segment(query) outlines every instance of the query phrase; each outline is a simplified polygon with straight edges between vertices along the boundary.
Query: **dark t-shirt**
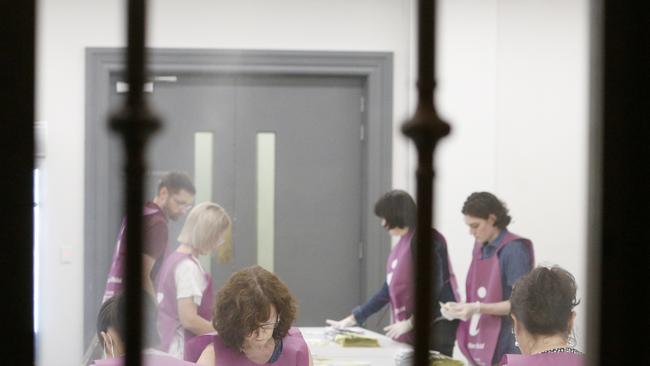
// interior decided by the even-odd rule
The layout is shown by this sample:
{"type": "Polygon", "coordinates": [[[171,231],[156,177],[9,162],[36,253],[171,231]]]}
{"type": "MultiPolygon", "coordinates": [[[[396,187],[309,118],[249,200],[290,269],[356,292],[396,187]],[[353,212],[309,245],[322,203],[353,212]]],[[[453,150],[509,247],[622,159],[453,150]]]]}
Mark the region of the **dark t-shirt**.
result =
{"type": "MultiPolygon", "coordinates": [[[[142,224],[143,232],[143,254],[150,256],[155,260],[150,276],[152,280],[156,278],[157,273],[167,252],[168,244],[168,223],[167,218],[161,209],[154,202],[147,202],[144,207],[144,212],[142,224]],[[146,214],[151,211],[153,213],[146,214]]],[[[126,245],[120,245],[119,260],[126,261],[126,245]]]]}

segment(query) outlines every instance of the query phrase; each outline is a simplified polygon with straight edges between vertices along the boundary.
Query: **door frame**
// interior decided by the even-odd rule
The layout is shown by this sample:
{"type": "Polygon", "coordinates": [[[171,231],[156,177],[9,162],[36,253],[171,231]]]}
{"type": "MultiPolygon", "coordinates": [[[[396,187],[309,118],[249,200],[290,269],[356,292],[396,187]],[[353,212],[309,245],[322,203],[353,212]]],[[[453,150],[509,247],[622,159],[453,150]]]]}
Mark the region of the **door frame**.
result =
{"type": "MultiPolygon", "coordinates": [[[[305,51],[251,50],[183,49],[157,48],[147,50],[149,72],[153,74],[166,75],[177,73],[198,73],[326,76],[330,75],[359,77],[365,80],[364,129],[361,181],[363,194],[361,198],[362,220],[360,251],[361,276],[360,281],[361,291],[359,302],[365,301],[369,295],[383,284],[385,277],[385,261],[390,249],[389,237],[378,223],[373,211],[375,201],[392,187],[393,54],[388,52],[305,51]]],[[[84,231],[84,347],[95,331],[97,304],[104,291],[104,285],[95,279],[105,277],[107,269],[99,268],[99,256],[105,255],[94,245],[118,228],[101,227],[98,222],[106,222],[107,212],[101,208],[108,206],[108,196],[100,193],[108,190],[107,180],[102,178],[108,175],[108,107],[111,75],[125,71],[125,48],[86,48],[85,170],[84,231]]],[[[109,257],[114,252],[111,245],[109,257]]]]}

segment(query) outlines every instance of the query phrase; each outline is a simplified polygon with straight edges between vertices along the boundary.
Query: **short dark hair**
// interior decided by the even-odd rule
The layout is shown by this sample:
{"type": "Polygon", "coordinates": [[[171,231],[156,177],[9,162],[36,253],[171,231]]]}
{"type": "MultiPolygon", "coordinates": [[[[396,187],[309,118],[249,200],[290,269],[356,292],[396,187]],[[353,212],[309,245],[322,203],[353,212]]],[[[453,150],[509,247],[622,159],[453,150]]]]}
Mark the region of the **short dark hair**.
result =
{"type": "Polygon", "coordinates": [[[258,328],[260,324],[267,321],[270,314],[270,306],[274,305],[280,321],[273,333],[273,339],[282,340],[287,334],[296,316],[297,311],[295,298],[291,294],[285,284],[274,274],[257,265],[253,265],[238,271],[232,274],[225,285],[218,292],[214,311],[213,324],[224,344],[235,350],[239,350],[243,344],[245,338],[258,328]]]}
{"type": "Polygon", "coordinates": [[[514,284],[510,300],[511,306],[511,312],[530,334],[537,335],[569,334],[569,323],[572,317],[573,308],[580,303],[576,299],[577,286],[572,274],[558,266],[548,267],[538,267],[522,277],[514,284]]]}
{"type": "Polygon", "coordinates": [[[403,228],[407,227],[414,228],[417,223],[417,211],[416,204],[411,196],[406,192],[402,190],[391,190],[383,195],[376,203],[374,209],[375,215],[386,220],[386,228],[391,229],[396,227],[403,228]]]}
{"type": "MultiPolygon", "coordinates": [[[[124,341],[126,332],[125,328],[126,300],[125,294],[121,292],[105,301],[100,308],[96,324],[97,337],[101,342],[101,332],[106,332],[110,326],[114,328],[122,341],[124,341]]],[[[157,316],[157,309],[153,299],[148,293],[142,291],[140,295],[143,297],[143,313],[145,324],[143,332],[145,337],[144,347],[152,347],[157,345],[161,342],[156,328],[157,316]]]]}
{"type": "Polygon", "coordinates": [[[197,192],[191,178],[186,173],[178,172],[169,172],[162,177],[158,185],[158,193],[164,186],[171,193],[177,193],[182,190],[184,190],[193,195],[197,192]]]}
{"type": "Polygon", "coordinates": [[[495,226],[501,229],[505,229],[511,221],[511,216],[508,215],[509,211],[505,204],[494,195],[488,192],[473,192],[465,201],[461,211],[465,215],[483,219],[487,219],[492,214],[496,216],[495,226]]]}

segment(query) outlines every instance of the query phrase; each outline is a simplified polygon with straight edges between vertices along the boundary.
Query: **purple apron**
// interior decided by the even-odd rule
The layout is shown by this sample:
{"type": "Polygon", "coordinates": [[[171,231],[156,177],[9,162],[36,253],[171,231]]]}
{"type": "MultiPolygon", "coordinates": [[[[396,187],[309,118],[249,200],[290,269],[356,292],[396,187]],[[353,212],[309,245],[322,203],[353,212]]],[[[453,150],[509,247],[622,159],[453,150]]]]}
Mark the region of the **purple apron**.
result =
{"type": "Polygon", "coordinates": [[[531,355],[527,356],[523,355],[516,355],[508,354],[503,357],[500,364],[510,366],[544,366],[548,365],[559,366],[581,366],[585,364],[584,355],[576,353],[564,352],[560,352],[556,353],[547,353],[531,355]]]}
{"type": "MultiPolygon", "coordinates": [[[[112,297],[116,294],[122,292],[123,288],[123,278],[126,256],[126,248],[124,247],[126,239],[126,218],[124,218],[121,224],[112,261],[107,280],[105,291],[103,297],[102,303],[112,297]]],[[[158,214],[164,215],[159,207],[154,204],[146,204],[143,211],[143,216],[148,216],[158,214]]]]}
{"type": "MultiPolygon", "coordinates": [[[[413,255],[411,249],[411,242],[416,230],[410,230],[407,234],[403,235],[388,256],[386,268],[386,283],[388,284],[390,301],[394,322],[406,320],[413,314],[414,308],[413,279],[413,255]]],[[[447,256],[449,279],[453,294],[455,299],[458,299],[457,290],[457,282],[449,258],[449,254],[447,256]]],[[[414,339],[414,331],[410,331],[402,335],[395,339],[396,341],[413,344],[414,339]]],[[[438,241],[441,245],[446,245],[446,239],[438,232],[432,229],[434,236],[434,240],[438,241]]]]}
{"type": "Polygon", "coordinates": [[[183,357],[185,361],[194,362],[198,361],[199,358],[204,349],[210,344],[212,343],[212,339],[217,332],[202,335],[198,335],[193,337],[185,342],[184,349],[184,353],[183,357]]]}
{"type": "MultiPolygon", "coordinates": [[[[534,256],[531,242],[507,231],[506,232],[494,255],[481,260],[481,253],[482,243],[475,242],[472,261],[467,275],[466,290],[467,302],[473,302],[494,303],[504,301],[503,296],[502,282],[498,257],[501,250],[508,244],[514,240],[522,240],[528,245],[531,256],[531,269],[534,262],[534,256]]],[[[500,316],[481,314],[476,314],[468,321],[461,321],[457,329],[457,340],[460,349],[471,364],[482,366],[491,365],[499,335],[502,321],[500,316]]]]}
{"type": "MultiPolygon", "coordinates": [[[[173,251],[165,260],[159,272],[157,281],[158,287],[157,291],[159,304],[158,315],[158,329],[161,339],[160,350],[167,352],[178,328],[182,327],[179,319],[176,294],[176,286],[174,273],[177,265],[184,259],[189,258],[193,260],[191,254],[173,251]]],[[[214,298],[211,275],[206,272],[205,277],[207,284],[202,296],[201,303],[197,309],[197,314],[208,321],[212,320],[212,313],[214,302],[214,298]]],[[[185,333],[185,343],[196,335],[186,330],[185,333]]]]}
{"type": "MultiPolygon", "coordinates": [[[[409,230],[406,234],[401,237],[388,256],[386,267],[386,283],[388,284],[390,303],[394,322],[402,321],[408,319],[413,313],[413,301],[413,284],[412,277],[413,265],[411,247],[411,241],[414,235],[415,230],[409,230]]],[[[410,331],[395,339],[400,342],[413,343],[414,332],[410,331]]]]}
{"type": "MultiPolygon", "coordinates": [[[[171,356],[164,355],[150,354],[144,354],[142,365],[147,366],[190,366],[196,364],[177,359],[171,356]]],[[[118,357],[116,358],[111,358],[99,360],[94,361],[94,366],[124,366],[124,357],[118,357]]]]}
{"type": "MultiPolygon", "coordinates": [[[[305,341],[300,331],[296,328],[292,327],[283,339],[282,351],[278,359],[271,365],[278,366],[308,366],[309,362],[309,350],[305,341]]],[[[214,335],[212,343],[215,351],[216,359],[216,363],[220,365],[235,366],[259,366],[259,364],[255,363],[247,358],[242,352],[228,347],[223,343],[218,335],[214,335]]]]}

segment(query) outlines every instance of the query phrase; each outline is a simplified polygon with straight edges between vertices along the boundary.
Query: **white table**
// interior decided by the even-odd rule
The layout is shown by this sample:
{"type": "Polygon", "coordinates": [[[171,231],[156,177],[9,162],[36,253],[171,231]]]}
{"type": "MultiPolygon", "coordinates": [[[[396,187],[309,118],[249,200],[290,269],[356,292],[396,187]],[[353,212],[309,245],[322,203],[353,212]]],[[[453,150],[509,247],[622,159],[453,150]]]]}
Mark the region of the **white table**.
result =
{"type": "Polygon", "coordinates": [[[405,349],[412,349],[409,345],[397,342],[381,334],[365,329],[357,327],[351,328],[355,330],[362,331],[364,335],[373,337],[379,340],[380,347],[343,347],[329,339],[325,334],[328,327],[299,327],[300,330],[309,346],[315,366],[395,366],[394,358],[398,351],[405,349]]]}

